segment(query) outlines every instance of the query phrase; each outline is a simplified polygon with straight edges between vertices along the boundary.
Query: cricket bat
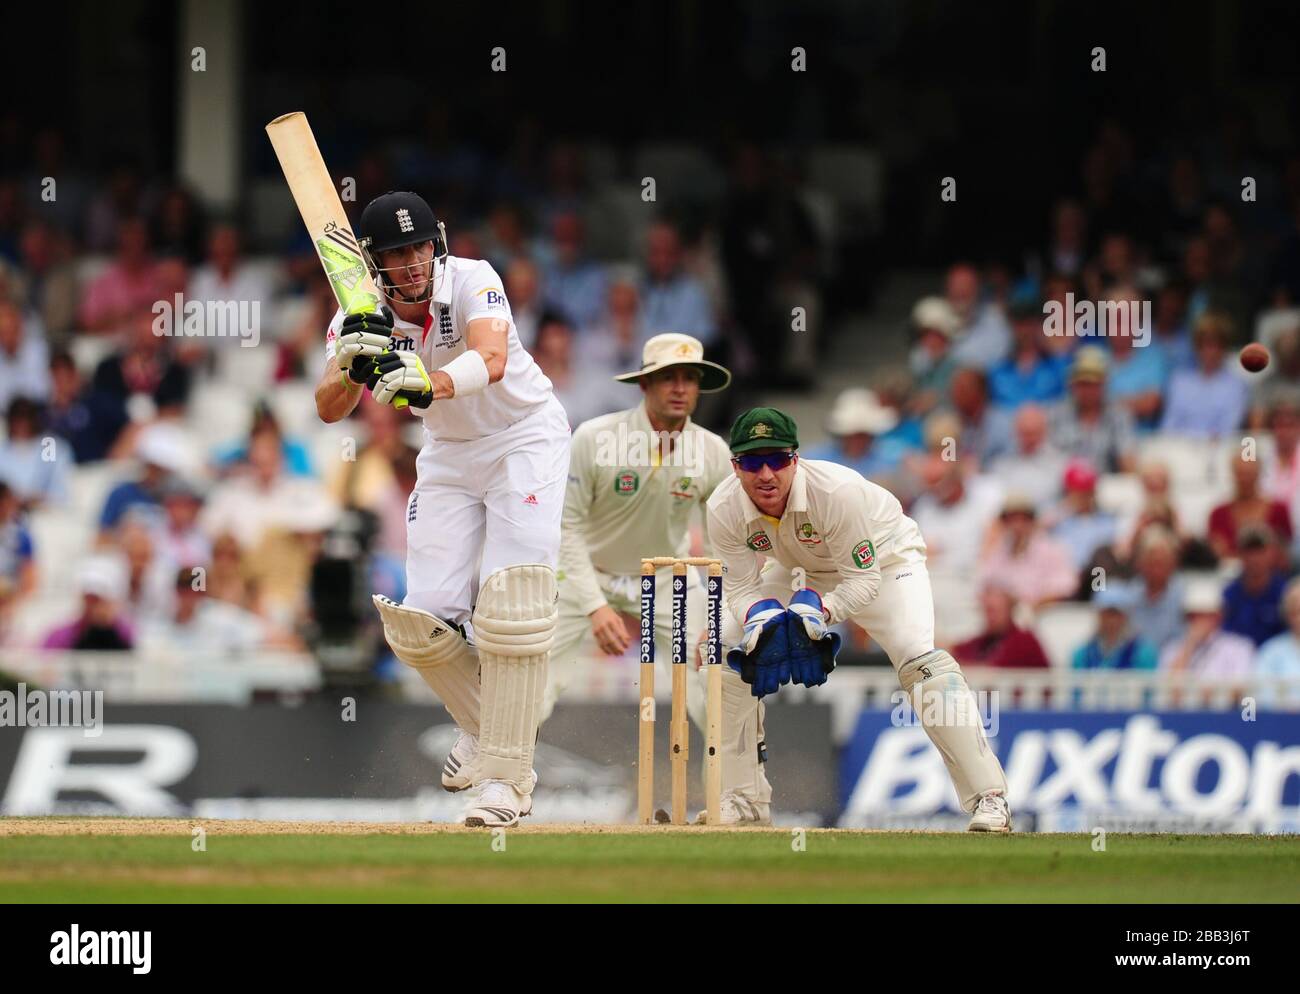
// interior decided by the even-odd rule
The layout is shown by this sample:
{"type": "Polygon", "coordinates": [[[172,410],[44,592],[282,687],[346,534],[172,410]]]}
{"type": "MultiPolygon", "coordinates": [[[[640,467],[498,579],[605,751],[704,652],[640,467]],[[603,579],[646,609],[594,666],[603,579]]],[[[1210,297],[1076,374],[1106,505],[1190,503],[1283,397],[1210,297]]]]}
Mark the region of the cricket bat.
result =
{"type": "Polygon", "coordinates": [[[380,296],[365,264],[350,226],[305,114],[301,112],[292,112],[274,119],[265,129],[275,150],[289,187],[339,304],[347,314],[375,312],[380,302],[380,296]]]}
{"type": "MultiPolygon", "coordinates": [[[[305,114],[297,110],[276,118],[265,127],[289,187],[339,305],[346,314],[373,313],[378,309],[381,297],[372,279],[305,114]]],[[[396,407],[406,407],[407,397],[400,396],[393,402],[396,407]]]]}

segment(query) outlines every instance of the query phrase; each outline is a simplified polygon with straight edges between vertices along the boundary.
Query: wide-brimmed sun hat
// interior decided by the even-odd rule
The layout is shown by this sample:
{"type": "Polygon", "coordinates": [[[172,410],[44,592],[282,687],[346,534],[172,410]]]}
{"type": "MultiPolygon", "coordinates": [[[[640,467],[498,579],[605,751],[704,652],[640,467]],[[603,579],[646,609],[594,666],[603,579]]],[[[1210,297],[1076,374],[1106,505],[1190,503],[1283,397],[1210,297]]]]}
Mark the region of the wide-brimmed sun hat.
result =
{"type": "Polygon", "coordinates": [[[643,364],[640,370],[617,375],[615,379],[621,382],[636,382],[642,377],[660,370],[679,365],[688,365],[699,369],[701,373],[700,391],[704,393],[716,392],[726,388],[732,379],[729,370],[717,363],[704,359],[704,351],[702,343],[694,337],[678,333],[663,333],[648,339],[643,349],[643,364]]]}

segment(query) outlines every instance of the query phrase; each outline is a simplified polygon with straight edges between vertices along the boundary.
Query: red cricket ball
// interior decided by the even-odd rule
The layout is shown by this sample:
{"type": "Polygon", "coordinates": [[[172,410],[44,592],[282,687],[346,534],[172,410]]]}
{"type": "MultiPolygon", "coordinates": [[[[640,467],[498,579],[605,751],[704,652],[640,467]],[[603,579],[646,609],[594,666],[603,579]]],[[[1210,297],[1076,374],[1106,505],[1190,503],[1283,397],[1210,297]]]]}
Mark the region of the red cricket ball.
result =
{"type": "Polygon", "coordinates": [[[1271,358],[1268,349],[1260,343],[1250,343],[1241,350],[1239,360],[1243,368],[1251,372],[1259,372],[1267,367],[1271,358]]]}

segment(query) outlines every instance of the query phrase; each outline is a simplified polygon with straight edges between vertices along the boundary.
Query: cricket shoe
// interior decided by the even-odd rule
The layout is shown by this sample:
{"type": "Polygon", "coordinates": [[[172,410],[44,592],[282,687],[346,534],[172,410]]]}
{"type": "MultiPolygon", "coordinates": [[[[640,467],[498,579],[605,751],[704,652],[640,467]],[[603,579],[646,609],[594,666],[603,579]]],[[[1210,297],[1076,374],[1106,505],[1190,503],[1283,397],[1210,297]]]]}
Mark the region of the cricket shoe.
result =
{"type": "Polygon", "coordinates": [[[532,814],[532,794],[520,794],[510,782],[491,780],[482,784],[478,798],[468,809],[464,823],[466,827],[508,828],[517,825],[520,818],[532,814]]]}
{"type": "Polygon", "coordinates": [[[972,818],[968,826],[968,832],[1010,832],[1012,828],[1011,816],[1008,804],[1002,791],[994,790],[982,794],[975,807],[972,818]]]}
{"type": "MultiPolygon", "coordinates": [[[[719,821],[720,825],[740,825],[771,826],[770,804],[766,802],[755,802],[735,793],[727,792],[720,797],[719,821]]],[[[707,810],[698,813],[696,824],[702,825],[707,824],[707,810]]]]}
{"type": "Polygon", "coordinates": [[[445,791],[456,793],[472,785],[474,761],[478,752],[478,741],[476,737],[462,730],[445,761],[440,781],[445,791]]]}

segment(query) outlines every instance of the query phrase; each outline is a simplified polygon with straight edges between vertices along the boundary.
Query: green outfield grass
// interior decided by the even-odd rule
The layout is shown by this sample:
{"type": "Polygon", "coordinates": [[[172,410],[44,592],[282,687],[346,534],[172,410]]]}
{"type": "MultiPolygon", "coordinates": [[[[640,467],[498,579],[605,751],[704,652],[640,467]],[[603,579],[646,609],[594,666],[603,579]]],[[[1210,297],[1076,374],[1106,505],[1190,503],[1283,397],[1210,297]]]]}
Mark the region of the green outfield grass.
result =
{"type": "Polygon", "coordinates": [[[1300,894],[1300,839],[1294,837],[1109,835],[1106,852],[1093,852],[1091,836],[808,832],[805,852],[793,851],[790,832],[670,832],[595,834],[506,833],[504,852],[493,851],[491,835],[474,833],[225,835],[210,821],[205,852],[193,852],[190,835],[16,835],[0,838],[0,902],[507,902],[742,901],[995,902],[1294,902],[1300,894]]]}

